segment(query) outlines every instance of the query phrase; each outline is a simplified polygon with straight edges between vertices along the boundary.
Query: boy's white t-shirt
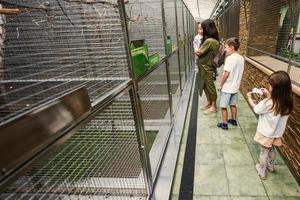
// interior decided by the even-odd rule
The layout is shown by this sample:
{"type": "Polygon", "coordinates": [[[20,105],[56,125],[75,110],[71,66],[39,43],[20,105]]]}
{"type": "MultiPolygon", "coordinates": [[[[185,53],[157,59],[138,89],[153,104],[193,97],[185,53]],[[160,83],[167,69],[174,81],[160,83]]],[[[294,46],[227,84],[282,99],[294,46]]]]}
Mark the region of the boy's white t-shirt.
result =
{"type": "Polygon", "coordinates": [[[225,60],[224,69],[224,71],[230,72],[229,76],[225,82],[222,88],[222,92],[231,93],[237,93],[239,90],[240,85],[244,69],[244,58],[240,55],[237,53],[232,53],[232,54],[228,56],[225,60]]]}
{"type": "Polygon", "coordinates": [[[263,100],[258,103],[258,104],[254,106],[254,112],[259,115],[258,125],[257,127],[257,131],[266,137],[271,138],[277,138],[282,137],[283,134],[285,130],[286,124],[288,119],[288,115],[281,116],[280,114],[274,116],[274,112],[270,110],[273,104],[271,99],[263,99],[263,100]]]}

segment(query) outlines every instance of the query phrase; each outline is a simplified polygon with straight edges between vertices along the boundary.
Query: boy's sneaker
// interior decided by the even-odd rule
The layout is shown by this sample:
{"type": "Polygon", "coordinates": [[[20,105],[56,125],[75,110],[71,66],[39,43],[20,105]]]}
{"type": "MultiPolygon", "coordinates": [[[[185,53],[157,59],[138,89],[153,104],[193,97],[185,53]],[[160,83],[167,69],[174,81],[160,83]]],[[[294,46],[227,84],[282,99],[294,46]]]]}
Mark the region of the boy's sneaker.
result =
{"type": "Polygon", "coordinates": [[[224,130],[228,130],[228,124],[222,123],[218,123],[217,126],[218,127],[224,130]]]}
{"type": "Polygon", "coordinates": [[[228,122],[229,123],[232,125],[237,126],[238,125],[236,120],[232,119],[229,119],[228,122]]]}

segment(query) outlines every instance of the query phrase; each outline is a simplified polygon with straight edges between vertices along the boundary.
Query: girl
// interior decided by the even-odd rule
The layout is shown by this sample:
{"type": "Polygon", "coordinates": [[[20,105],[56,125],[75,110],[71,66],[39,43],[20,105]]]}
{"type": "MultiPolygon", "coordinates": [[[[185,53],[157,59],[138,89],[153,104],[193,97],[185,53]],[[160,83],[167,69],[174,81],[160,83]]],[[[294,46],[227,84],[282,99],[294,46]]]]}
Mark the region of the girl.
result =
{"type": "MultiPolygon", "coordinates": [[[[200,48],[203,36],[203,30],[201,26],[201,23],[199,23],[198,26],[198,32],[196,36],[194,38],[193,42],[194,52],[195,52],[200,48]]],[[[196,55],[195,58],[195,69],[196,73],[198,71],[198,67],[197,65],[198,61],[198,57],[196,55]]]]}
{"type": "Polygon", "coordinates": [[[267,170],[273,173],[274,169],[273,161],[275,160],[276,154],[273,146],[282,146],[282,141],[281,139],[285,130],[285,129],[289,114],[290,114],[293,108],[293,102],[291,81],[289,75],[283,71],[273,72],[268,81],[268,90],[264,88],[261,89],[263,93],[265,98],[256,105],[253,100],[251,96],[251,92],[247,93],[248,101],[250,105],[253,109],[255,113],[259,115],[258,125],[257,128],[256,135],[254,136],[254,140],[261,145],[261,149],[259,159],[259,164],[256,165],[257,172],[261,179],[266,179],[267,175],[267,170]]]}
{"type": "Polygon", "coordinates": [[[203,91],[205,92],[208,104],[200,109],[205,110],[204,114],[216,113],[216,104],[217,94],[216,89],[214,83],[214,77],[215,69],[213,66],[213,61],[219,49],[219,37],[217,29],[213,20],[207,19],[201,23],[201,27],[203,31],[203,37],[200,50],[199,48],[195,53],[198,57],[198,65],[200,69],[200,95],[202,95],[203,91]]]}

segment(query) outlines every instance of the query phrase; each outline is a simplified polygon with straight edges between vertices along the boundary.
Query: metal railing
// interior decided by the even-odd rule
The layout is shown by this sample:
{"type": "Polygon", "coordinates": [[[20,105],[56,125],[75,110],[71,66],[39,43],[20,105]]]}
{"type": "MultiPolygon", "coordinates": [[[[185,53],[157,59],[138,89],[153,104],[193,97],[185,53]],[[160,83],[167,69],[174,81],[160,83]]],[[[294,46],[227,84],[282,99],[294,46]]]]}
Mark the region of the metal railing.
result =
{"type": "MultiPolygon", "coordinates": [[[[83,199],[91,197],[99,198],[103,197],[122,198],[122,196],[145,198],[151,197],[152,189],[167,143],[182,90],[193,69],[192,65],[191,38],[194,33],[195,22],[182,1],[160,0],[153,1],[139,0],[125,4],[122,0],[95,1],[90,3],[82,1],[46,1],[34,2],[29,1],[1,1],[2,6],[21,9],[21,14],[17,16],[0,15],[6,22],[0,27],[6,32],[4,45],[5,51],[0,64],[1,74],[0,84],[1,94],[1,124],[0,129],[20,118],[27,118],[43,104],[51,109],[51,105],[46,102],[60,99],[67,92],[79,87],[85,87],[91,102],[90,112],[71,126],[62,126],[60,133],[53,133],[54,137],[47,140],[47,146],[40,152],[32,152],[29,158],[14,166],[14,170],[8,174],[1,166],[1,190],[0,199],[83,199]],[[149,53],[158,51],[161,57],[161,61],[139,78],[134,80],[129,47],[129,40],[143,38],[149,43],[149,53]],[[177,38],[172,38],[175,45],[170,56],[165,53],[166,38],[169,34],[177,38]]],[[[9,145],[2,147],[1,155],[5,154],[5,150],[14,147],[9,145]]],[[[52,129],[58,125],[49,123],[47,127],[52,129]]],[[[19,140],[12,145],[24,142],[19,140]]]]}

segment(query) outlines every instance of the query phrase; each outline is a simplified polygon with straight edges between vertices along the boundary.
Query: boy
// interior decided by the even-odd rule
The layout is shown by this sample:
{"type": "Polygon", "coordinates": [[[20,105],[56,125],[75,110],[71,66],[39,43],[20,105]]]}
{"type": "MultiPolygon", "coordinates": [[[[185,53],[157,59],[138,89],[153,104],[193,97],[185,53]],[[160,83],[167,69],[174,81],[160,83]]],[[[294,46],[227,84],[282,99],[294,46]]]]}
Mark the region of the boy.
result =
{"type": "Polygon", "coordinates": [[[244,67],[244,58],[240,55],[239,55],[238,51],[240,44],[238,38],[229,38],[225,43],[225,50],[226,58],[225,60],[223,76],[221,81],[219,90],[221,91],[220,98],[220,104],[223,123],[217,123],[217,127],[221,128],[228,131],[228,123],[229,123],[235,126],[237,125],[237,106],[236,108],[237,103],[238,93],[243,73],[244,67]],[[232,118],[228,120],[228,116],[227,109],[228,106],[230,106],[232,118]]]}

